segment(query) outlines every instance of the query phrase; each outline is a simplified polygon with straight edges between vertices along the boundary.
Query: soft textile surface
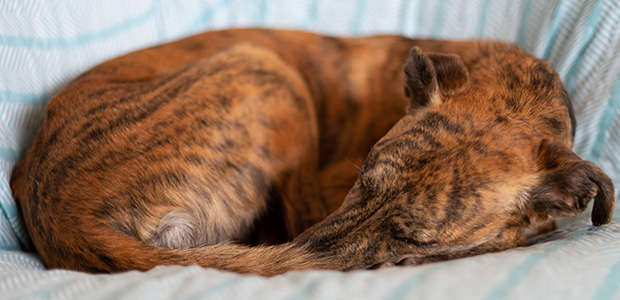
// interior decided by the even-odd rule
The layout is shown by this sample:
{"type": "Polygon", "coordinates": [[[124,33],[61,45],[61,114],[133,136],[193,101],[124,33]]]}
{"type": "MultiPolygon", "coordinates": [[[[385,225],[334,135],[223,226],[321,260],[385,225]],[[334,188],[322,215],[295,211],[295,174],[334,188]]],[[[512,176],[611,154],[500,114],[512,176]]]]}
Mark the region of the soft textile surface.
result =
{"type": "Polygon", "coordinates": [[[587,213],[577,218],[561,221],[559,230],[531,241],[531,246],[498,253],[422,266],[346,273],[318,271],[294,272],[271,278],[239,275],[196,267],[161,267],[145,273],[135,272],[113,275],[90,275],[59,270],[47,271],[32,249],[8,185],[12,168],[31,141],[41,120],[43,109],[49,98],[70,80],[99,62],[135,50],[210,29],[254,26],[302,29],[337,35],[358,35],[389,33],[442,38],[495,37],[513,41],[537,56],[547,59],[564,79],[575,106],[578,122],[575,150],[585,158],[598,163],[618,185],[620,178],[620,3],[616,0],[524,1],[456,0],[427,1],[369,0],[343,1],[311,0],[291,1],[195,0],[173,1],[147,0],[81,1],[0,0],[0,299],[44,298],[155,299],[161,298],[282,299],[402,298],[499,299],[547,298],[552,299],[620,299],[620,216],[616,214],[611,225],[600,227],[591,227],[587,213]]]}

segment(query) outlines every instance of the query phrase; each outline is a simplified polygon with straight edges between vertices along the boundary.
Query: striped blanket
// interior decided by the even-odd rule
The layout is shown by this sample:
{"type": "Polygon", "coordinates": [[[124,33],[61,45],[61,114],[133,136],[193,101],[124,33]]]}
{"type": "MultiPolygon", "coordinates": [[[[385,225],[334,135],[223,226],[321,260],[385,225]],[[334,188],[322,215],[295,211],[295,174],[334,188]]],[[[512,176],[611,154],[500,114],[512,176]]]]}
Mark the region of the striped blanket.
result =
{"type": "Polygon", "coordinates": [[[454,39],[477,37],[501,38],[516,43],[532,53],[549,61],[564,80],[574,104],[578,122],[575,149],[581,156],[599,164],[620,187],[620,0],[614,0],[439,0],[435,1],[417,0],[269,0],[107,0],[23,1],[0,0],[0,299],[49,298],[136,299],[192,299],[197,298],[230,299],[403,299],[521,299],[528,298],[565,299],[620,299],[620,215],[616,214],[610,226],[591,227],[586,213],[577,218],[560,220],[558,230],[529,241],[529,246],[503,252],[420,266],[349,272],[312,271],[292,272],[271,278],[235,274],[197,267],[160,267],[148,272],[130,272],[112,275],[92,275],[60,270],[46,270],[34,251],[9,188],[9,177],[16,162],[31,142],[41,121],[44,108],[51,95],[82,72],[103,61],[128,52],[203,31],[231,27],[266,27],[300,29],[335,35],[363,35],[387,33],[454,39]]]}

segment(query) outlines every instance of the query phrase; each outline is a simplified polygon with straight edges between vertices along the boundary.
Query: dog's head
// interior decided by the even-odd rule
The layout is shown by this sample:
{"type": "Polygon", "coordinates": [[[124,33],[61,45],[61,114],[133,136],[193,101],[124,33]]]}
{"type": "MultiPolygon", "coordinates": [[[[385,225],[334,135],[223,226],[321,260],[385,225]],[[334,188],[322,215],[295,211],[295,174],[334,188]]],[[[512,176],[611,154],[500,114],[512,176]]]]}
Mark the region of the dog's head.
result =
{"type": "Polygon", "coordinates": [[[466,55],[427,54],[418,48],[413,49],[404,67],[404,88],[410,101],[406,115],[373,147],[353,187],[341,207],[324,221],[302,234],[297,240],[316,252],[336,256],[342,269],[362,268],[383,264],[415,264],[507,249],[525,244],[524,227],[545,223],[561,216],[575,216],[583,211],[591,199],[595,198],[592,219],[595,226],[610,222],[613,209],[614,195],[612,181],[595,165],[582,159],[571,150],[575,127],[571,105],[561,80],[545,62],[503,43],[481,42],[466,55]]]}

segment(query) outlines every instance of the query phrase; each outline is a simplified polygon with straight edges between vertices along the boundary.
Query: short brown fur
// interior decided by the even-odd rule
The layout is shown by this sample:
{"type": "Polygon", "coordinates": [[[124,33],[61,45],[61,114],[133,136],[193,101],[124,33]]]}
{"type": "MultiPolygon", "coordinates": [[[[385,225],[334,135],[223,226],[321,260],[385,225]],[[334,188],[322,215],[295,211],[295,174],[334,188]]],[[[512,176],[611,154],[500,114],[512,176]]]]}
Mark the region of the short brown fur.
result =
{"type": "Polygon", "coordinates": [[[561,80],[546,63],[502,42],[417,40],[396,36],[338,38],[293,31],[240,29],[205,33],[117,58],[89,70],[51,99],[36,139],[14,171],[11,185],[32,239],[46,266],[93,272],[116,272],[134,269],[147,270],[159,265],[194,264],[226,270],[271,275],[298,269],[328,269],[345,270],[402,264],[419,264],[524,246],[526,227],[546,226],[558,216],[576,216],[595,197],[592,220],[595,225],[609,223],[613,210],[613,183],[599,168],[570,151],[576,126],[570,102],[561,80]]]}

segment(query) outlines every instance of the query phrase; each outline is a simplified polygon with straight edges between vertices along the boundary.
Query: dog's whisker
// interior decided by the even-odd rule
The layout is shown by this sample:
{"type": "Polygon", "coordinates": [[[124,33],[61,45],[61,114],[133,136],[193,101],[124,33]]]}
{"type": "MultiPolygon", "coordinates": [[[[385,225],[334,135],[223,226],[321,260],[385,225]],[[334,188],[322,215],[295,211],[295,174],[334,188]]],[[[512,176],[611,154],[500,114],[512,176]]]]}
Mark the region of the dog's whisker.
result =
{"type": "Polygon", "coordinates": [[[356,164],[351,160],[347,157],[341,152],[342,153],[340,153],[343,158],[352,165],[359,171],[361,171],[361,166],[360,166],[356,164]]]}

